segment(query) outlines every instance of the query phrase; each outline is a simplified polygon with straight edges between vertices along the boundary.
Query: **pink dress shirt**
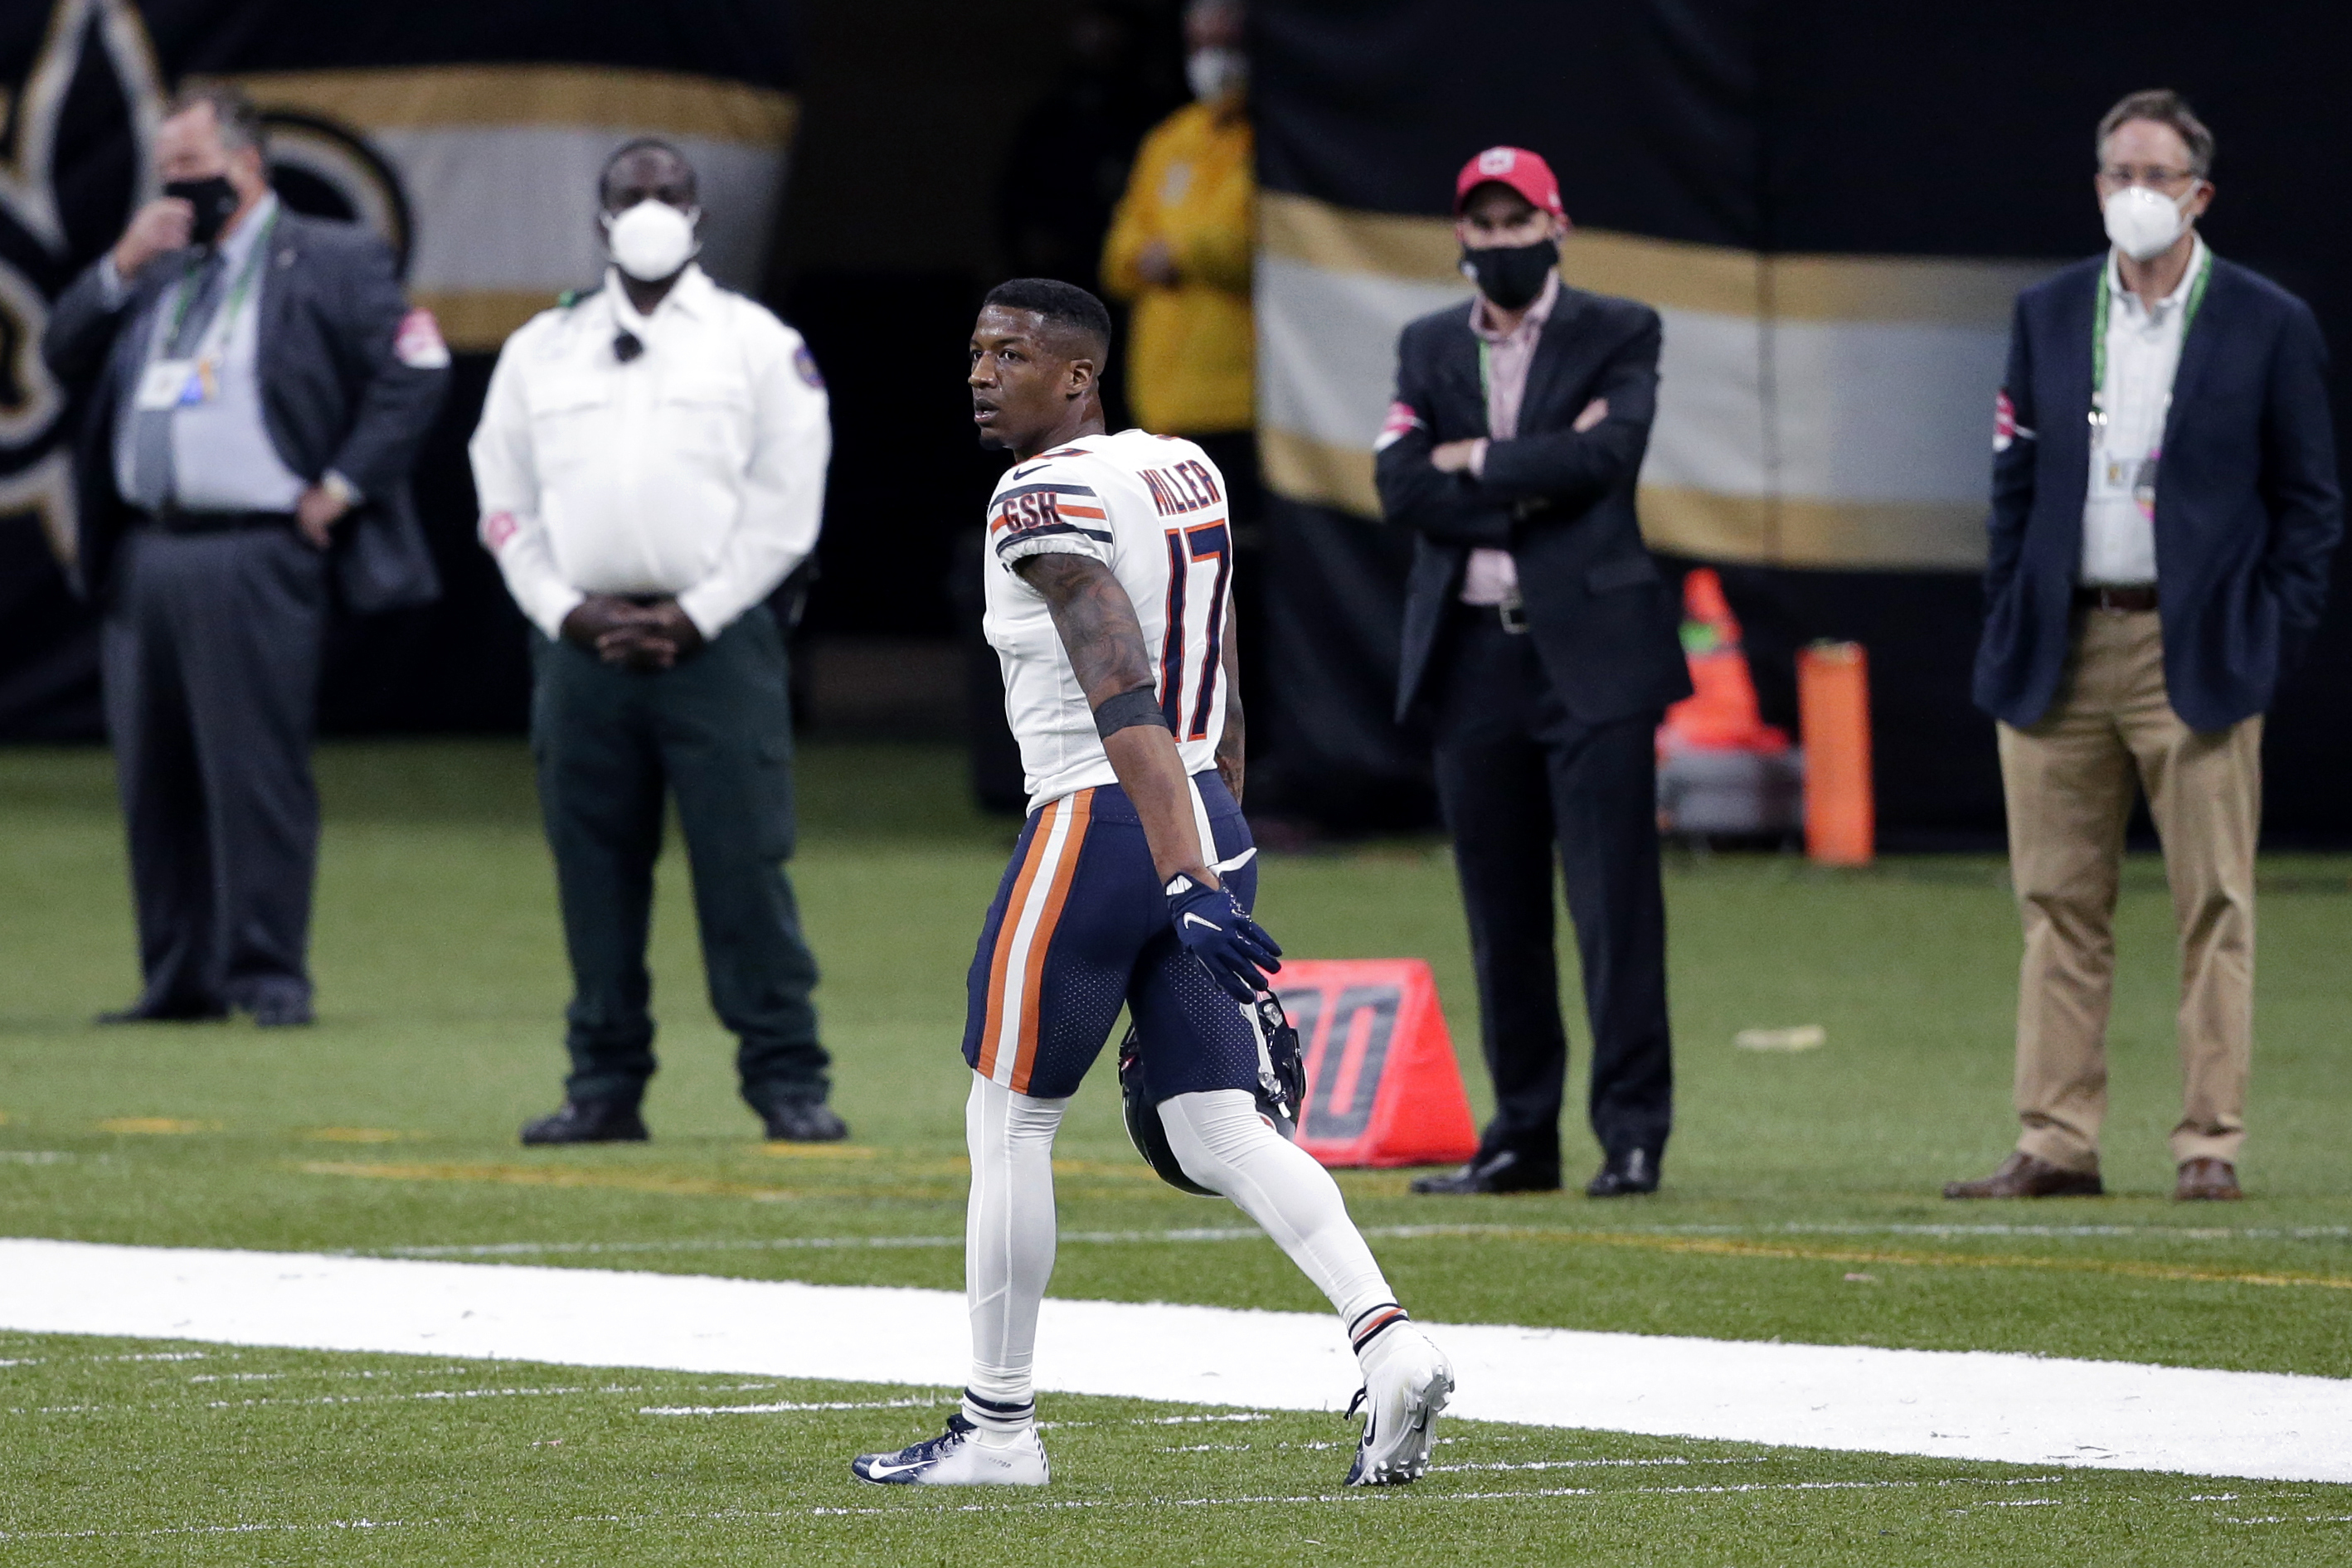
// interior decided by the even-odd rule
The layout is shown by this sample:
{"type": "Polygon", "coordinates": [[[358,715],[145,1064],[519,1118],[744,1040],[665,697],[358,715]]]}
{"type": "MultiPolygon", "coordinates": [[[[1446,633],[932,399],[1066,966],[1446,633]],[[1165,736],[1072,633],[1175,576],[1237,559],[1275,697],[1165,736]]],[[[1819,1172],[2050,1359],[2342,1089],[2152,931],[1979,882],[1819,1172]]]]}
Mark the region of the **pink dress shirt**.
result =
{"type": "MultiPolygon", "coordinates": [[[[1515,438],[1529,371],[1543,327],[1556,303],[1560,285],[1556,272],[1548,277],[1542,293],[1508,334],[1496,331],[1487,319],[1487,303],[1482,294],[1471,301],[1471,329],[1486,345],[1486,392],[1489,440],[1507,440],[1515,438]]],[[[1478,607],[1517,606],[1521,601],[1515,559],[1507,549],[1474,548],[1467,562],[1459,601],[1478,607]]],[[[1474,454],[1470,468],[1474,476],[1482,474],[1486,447],[1482,441],[1474,454]]]]}

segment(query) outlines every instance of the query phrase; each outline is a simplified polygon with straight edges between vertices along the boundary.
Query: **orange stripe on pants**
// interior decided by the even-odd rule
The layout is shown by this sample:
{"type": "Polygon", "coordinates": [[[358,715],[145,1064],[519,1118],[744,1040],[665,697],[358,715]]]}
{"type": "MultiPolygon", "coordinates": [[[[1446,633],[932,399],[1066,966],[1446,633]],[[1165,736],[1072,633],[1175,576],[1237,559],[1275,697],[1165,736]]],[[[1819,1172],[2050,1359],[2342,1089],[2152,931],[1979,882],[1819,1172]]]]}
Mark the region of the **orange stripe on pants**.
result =
{"type": "Polygon", "coordinates": [[[1034,1071],[1038,1037],[1038,1007],[1045,962],[1080,859],[1090,820],[1092,788],[1078,790],[1066,802],[1072,814],[1059,862],[1055,865],[1044,909],[1028,948],[1022,996],[1021,1033],[1010,1088],[1016,1092],[1026,1092],[1034,1071]]]}
{"type": "Polygon", "coordinates": [[[976,1070],[982,1077],[993,1077],[1002,1024],[1009,960],[1021,916],[1064,802],[1058,800],[1045,807],[1031,837],[1028,850],[996,931],[984,1027],[976,1070]]]}

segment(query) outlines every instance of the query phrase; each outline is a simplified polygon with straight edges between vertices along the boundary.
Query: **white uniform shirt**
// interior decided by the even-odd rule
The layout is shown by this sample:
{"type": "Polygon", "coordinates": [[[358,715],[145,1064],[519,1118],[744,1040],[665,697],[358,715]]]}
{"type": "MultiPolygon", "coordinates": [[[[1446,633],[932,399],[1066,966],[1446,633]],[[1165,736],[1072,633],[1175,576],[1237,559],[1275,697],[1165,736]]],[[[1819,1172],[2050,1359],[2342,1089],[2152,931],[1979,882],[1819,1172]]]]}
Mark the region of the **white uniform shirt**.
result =
{"type": "Polygon", "coordinates": [[[614,273],[599,292],[528,321],[504,345],[469,448],[482,517],[480,531],[523,612],[551,638],[572,609],[590,594],[672,595],[707,639],[768,596],[816,543],[832,435],[823,382],[800,335],[754,301],[720,288],[692,265],[647,318],[632,309],[614,273]],[[625,363],[614,350],[624,329],[642,342],[644,351],[625,363]]]}
{"type": "Polygon", "coordinates": [[[2183,340],[2187,300],[2207,257],[2200,236],[2179,285],[2150,308],[2123,285],[2118,262],[2111,253],[2102,281],[2109,292],[2105,377],[2101,392],[2107,423],[2094,434],[2078,577],[2084,585],[2143,585],[2156,582],[2158,575],[2153,522],[2154,465],[2160,451],[2183,340]]]}
{"type": "Polygon", "coordinates": [[[1012,570],[1014,561],[1051,551],[1082,554],[1108,564],[1133,603],[1156,674],[1155,686],[1188,775],[1212,768],[1223,727],[1226,695],[1222,659],[1234,562],[1223,477],[1200,447],[1189,441],[1132,430],[1085,436],[1008,470],[988,505],[988,537],[994,563],[985,574],[985,634],[1001,657],[1009,723],[1021,749],[1031,810],[1083,788],[1117,781],[1084,694],[1043,597],[1012,570]]]}

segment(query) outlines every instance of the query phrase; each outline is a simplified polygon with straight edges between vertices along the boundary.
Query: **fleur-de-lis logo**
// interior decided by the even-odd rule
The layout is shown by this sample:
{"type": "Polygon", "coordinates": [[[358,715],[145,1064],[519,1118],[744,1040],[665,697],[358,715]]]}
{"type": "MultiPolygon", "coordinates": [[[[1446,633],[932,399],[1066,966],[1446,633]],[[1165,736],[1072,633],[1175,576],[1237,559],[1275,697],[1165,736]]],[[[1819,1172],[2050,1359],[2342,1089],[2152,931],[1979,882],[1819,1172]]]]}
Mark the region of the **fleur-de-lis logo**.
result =
{"type": "Polygon", "coordinates": [[[68,397],[40,360],[39,344],[51,301],[89,258],[112,240],[133,206],[155,193],[150,152],[165,104],[160,72],[143,22],[131,0],[55,0],[44,39],[19,82],[0,83],[0,117],[6,137],[0,144],[0,518],[36,514],[59,559],[70,559],[75,536],[75,505],[64,426],[68,397]],[[123,168],[127,173],[108,190],[68,189],[58,176],[69,141],[79,169],[123,168]],[[85,70],[100,68],[113,79],[110,123],[91,123],[86,106],[108,100],[109,95],[88,92],[85,70]],[[121,154],[105,162],[91,154],[111,141],[121,154]]]}

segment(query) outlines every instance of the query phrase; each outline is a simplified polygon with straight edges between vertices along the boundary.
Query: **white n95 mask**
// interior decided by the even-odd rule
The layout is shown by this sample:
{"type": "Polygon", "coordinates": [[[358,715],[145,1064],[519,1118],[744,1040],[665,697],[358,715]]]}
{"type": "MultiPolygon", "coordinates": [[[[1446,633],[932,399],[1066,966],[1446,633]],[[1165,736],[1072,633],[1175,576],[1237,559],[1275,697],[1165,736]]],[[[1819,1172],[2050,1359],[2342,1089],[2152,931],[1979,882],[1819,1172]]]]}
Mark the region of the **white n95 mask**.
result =
{"type": "Polygon", "coordinates": [[[616,214],[604,214],[608,252],[622,272],[646,283],[667,278],[680,270],[699,251],[696,231],[699,209],[689,214],[663,202],[647,199],[616,214]]]}
{"type": "Polygon", "coordinates": [[[2145,262],[2160,254],[2176,242],[2188,225],[2181,205],[2194,195],[2195,186],[2179,203],[2149,187],[2135,184],[2112,193],[2102,204],[2105,233],[2114,245],[2135,261],[2145,262]]]}
{"type": "Polygon", "coordinates": [[[1224,47],[1209,47],[1191,51],[1186,59],[1187,84],[1197,101],[1213,104],[1245,89],[1248,78],[1248,57],[1242,50],[1224,47]]]}

